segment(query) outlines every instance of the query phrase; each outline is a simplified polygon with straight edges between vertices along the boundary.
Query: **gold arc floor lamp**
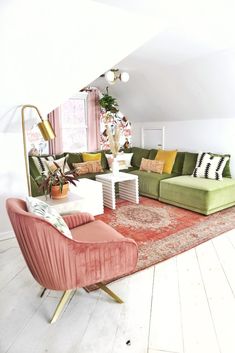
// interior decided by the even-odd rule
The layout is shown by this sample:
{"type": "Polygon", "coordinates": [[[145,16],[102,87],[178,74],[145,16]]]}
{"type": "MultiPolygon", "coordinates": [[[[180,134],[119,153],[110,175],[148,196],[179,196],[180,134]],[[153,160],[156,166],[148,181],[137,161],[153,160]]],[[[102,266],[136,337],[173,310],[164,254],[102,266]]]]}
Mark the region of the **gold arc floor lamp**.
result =
{"type": "Polygon", "coordinates": [[[31,187],[29,170],[29,166],[27,148],[26,136],[25,125],[25,110],[26,108],[35,109],[37,112],[41,120],[42,121],[38,123],[38,127],[41,133],[44,140],[47,141],[54,139],[56,136],[54,131],[49,121],[43,119],[37,107],[33,105],[24,105],[21,107],[22,127],[23,142],[24,152],[25,166],[27,182],[28,191],[28,195],[31,196],[31,187]]]}

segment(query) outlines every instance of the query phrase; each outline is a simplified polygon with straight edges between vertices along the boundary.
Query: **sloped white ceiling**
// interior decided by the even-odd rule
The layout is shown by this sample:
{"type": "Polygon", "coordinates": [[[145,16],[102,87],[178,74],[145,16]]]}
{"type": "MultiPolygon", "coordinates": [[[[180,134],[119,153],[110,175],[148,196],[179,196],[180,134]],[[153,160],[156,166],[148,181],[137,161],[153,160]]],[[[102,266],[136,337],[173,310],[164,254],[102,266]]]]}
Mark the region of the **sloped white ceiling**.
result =
{"type": "MultiPolygon", "coordinates": [[[[124,8],[129,11],[148,14],[150,18],[154,17],[164,19],[168,28],[157,35],[115,66],[130,73],[130,81],[125,84],[120,82],[110,87],[110,93],[117,97],[122,111],[132,121],[190,120],[195,119],[235,118],[235,24],[234,20],[235,14],[235,2],[231,1],[196,1],[179,1],[175,2],[169,1],[138,1],[124,0],[116,1],[96,0],[103,3],[107,3],[124,8]]],[[[104,90],[106,82],[100,78],[93,83],[104,90]]]]}
{"type": "Polygon", "coordinates": [[[102,72],[126,56],[162,29],[159,24],[153,21],[145,20],[143,15],[132,14],[121,9],[116,9],[88,0],[20,0],[0,1],[0,95],[1,99],[0,108],[30,103],[37,105],[46,114],[69,97],[81,89],[102,72]],[[123,21],[122,26],[117,26],[121,17],[123,21]],[[143,28],[138,25],[141,21],[143,28]]]}

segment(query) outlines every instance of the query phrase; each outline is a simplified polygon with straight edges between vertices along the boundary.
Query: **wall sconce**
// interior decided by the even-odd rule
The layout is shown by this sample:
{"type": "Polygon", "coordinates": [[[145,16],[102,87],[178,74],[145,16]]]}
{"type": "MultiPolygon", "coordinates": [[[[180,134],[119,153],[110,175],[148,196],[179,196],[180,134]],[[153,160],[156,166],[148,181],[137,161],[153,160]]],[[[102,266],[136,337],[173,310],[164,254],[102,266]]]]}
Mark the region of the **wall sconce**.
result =
{"type": "Polygon", "coordinates": [[[129,77],[129,73],[125,72],[120,72],[120,70],[118,69],[112,69],[108,71],[104,74],[100,76],[103,77],[105,77],[106,81],[111,84],[115,84],[116,83],[118,79],[123,82],[125,83],[129,81],[130,75],[129,77]]]}

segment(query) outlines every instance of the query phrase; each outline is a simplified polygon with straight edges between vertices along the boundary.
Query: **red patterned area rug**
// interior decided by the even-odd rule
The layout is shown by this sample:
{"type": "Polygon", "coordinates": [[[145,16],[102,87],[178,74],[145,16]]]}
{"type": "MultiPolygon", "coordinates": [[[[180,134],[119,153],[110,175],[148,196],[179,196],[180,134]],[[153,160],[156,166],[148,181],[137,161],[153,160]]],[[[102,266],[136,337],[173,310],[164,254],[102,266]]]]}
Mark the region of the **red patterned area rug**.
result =
{"type": "Polygon", "coordinates": [[[133,239],[137,242],[139,251],[139,257],[136,271],[142,270],[146,268],[190,249],[235,227],[235,206],[208,216],[203,215],[163,203],[149,198],[141,197],[139,206],[124,200],[118,199],[116,211],[105,207],[105,213],[95,218],[101,220],[110,225],[123,235],[133,239]]]}

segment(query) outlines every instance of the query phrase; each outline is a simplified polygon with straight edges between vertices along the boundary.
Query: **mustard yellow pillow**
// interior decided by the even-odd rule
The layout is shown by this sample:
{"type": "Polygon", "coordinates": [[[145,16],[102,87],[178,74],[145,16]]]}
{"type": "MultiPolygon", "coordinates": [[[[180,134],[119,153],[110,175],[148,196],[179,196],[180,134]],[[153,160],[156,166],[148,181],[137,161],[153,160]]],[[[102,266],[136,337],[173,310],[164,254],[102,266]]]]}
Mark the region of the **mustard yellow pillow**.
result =
{"type": "Polygon", "coordinates": [[[171,174],[175,160],[177,154],[177,150],[158,150],[157,154],[155,158],[155,160],[162,161],[164,161],[164,164],[163,173],[171,174]]]}
{"type": "Polygon", "coordinates": [[[94,161],[101,161],[101,153],[82,153],[83,162],[94,161]]]}

